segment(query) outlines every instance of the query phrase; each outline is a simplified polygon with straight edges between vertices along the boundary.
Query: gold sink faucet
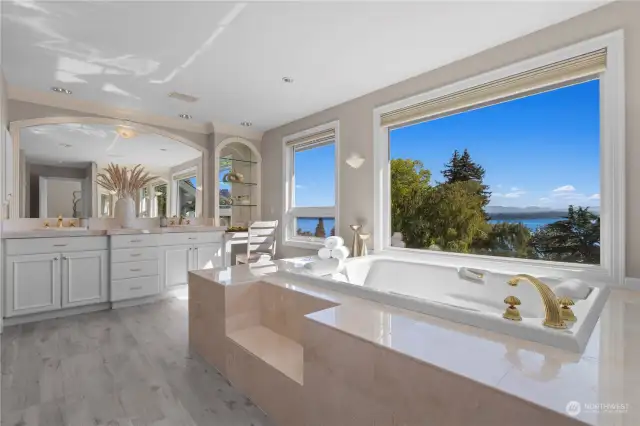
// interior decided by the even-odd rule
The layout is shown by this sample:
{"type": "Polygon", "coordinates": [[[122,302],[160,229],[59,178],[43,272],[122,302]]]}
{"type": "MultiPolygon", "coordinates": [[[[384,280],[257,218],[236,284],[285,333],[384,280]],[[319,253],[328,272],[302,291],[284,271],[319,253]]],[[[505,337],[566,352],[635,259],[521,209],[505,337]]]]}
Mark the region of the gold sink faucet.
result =
{"type": "Polygon", "coordinates": [[[538,291],[542,299],[545,309],[545,318],[543,322],[543,325],[550,328],[563,329],[567,328],[567,324],[563,321],[559,304],[556,296],[548,286],[533,276],[525,274],[519,274],[506,281],[511,286],[516,286],[521,281],[526,281],[533,285],[538,291]]]}
{"type": "Polygon", "coordinates": [[[63,220],[62,215],[59,215],[57,219],[57,227],[62,228],[63,226],[63,220]]]}
{"type": "Polygon", "coordinates": [[[179,223],[177,224],[182,225],[185,218],[183,215],[180,215],[179,222],[179,223]]]}

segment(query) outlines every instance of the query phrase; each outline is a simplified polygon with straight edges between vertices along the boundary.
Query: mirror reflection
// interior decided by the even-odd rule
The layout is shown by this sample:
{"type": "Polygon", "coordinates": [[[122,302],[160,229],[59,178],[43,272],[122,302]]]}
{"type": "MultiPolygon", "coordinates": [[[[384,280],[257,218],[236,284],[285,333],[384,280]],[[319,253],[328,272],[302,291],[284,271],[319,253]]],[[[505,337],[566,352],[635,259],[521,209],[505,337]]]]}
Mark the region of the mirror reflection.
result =
{"type": "Polygon", "coordinates": [[[157,178],[141,189],[135,199],[137,217],[185,216],[192,217],[199,215],[201,200],[202,152],[179,141],[154,133],[142,132],[134,127],[109,124],[68,123],[64,124],[50,124],[27,127],[20,130],[19,147],[20,217],[31,218],[52,218],[60,215],[71,218],[92,217],[111,218],[114,214],[114,207],[118,197],[96,183],[96,176],[110,163],[130,168],[138,164],[157,178]]]}

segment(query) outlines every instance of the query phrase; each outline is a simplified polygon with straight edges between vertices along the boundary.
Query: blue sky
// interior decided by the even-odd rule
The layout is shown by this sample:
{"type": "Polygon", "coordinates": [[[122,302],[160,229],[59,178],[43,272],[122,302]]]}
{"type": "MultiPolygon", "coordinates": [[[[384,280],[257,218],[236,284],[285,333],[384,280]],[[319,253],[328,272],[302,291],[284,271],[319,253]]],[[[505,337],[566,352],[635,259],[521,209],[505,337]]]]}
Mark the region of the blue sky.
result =
{"type": "Polygon", "coordinates": [[[570,204],[586,206],[599,206],[599,147],[600,133],[599,110],[599,80],[583,83],[463,113],[394,130],[390,134],[391,158],[409,158],[421,160],[426,168],[432,171],[432,181],[444,181],[441,171],[455,149],[462,151],[467,148],[473,160],[486,168],[485,182],[493,193],[490,205],[523,207],[534,206],[564,208],[570,204]]]}
{"type": "MultiPolygon", "coordinates": [[[[444,180],[441,171],[455,149],[462,151],[467,147],[473,160],[486,168],[485,182],[493,193],[490,205],[501,206],[565,208],[570,204],[585,206],[599,206],[599,145],[600,133],[599,110],[599,81],[595,80],[536,95],[394,130],[390,134],[390,158],[408,158],[421,160],[427,169],[431,170],[433,183],[444,180]]],[[[334,205],[334,149],[332,145],[296,153],[296,206],[315,206],[334,205]]]]}

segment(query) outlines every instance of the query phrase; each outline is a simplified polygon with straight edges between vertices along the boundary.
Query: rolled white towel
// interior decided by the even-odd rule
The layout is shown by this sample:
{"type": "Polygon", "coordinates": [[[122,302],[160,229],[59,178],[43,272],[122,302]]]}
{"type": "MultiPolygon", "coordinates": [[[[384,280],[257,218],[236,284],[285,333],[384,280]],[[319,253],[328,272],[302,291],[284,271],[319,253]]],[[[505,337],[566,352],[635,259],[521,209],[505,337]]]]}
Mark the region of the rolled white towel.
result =
{"type": "Polygon", "coordinates": [[[331,257],[336,259],[343,260],[347,259],[350,253],[348,248],[344,246],[341,246],[331,250],[331,257]]]}
{"type": "Polygon", "coordinates": [[[339,247],[344,246],[344,241],[342,237],[336,236],[332,236],[325,239],[324,244],[325,247],[331,250],[335,249],[339,247]]]}
{"type": "Polygon", "coordinates": [[[576,278],[572,278],[564,281],[557,285],[553,290],[557,297],[568,297],[574,300],[582,300],[586,299],[590,291],[589,287],[586,283],[581,280],[576,278]]]}
{"type": "Polygon", "coordinates": [[[321,248],[318,252],[318,257],[323,260],[330,259],[331,257],[331,249],[324,247],[325,248],[321,248]]]}
{"type": "Polygon", "coordinates": [[[304,265],[304,268],[308,270],[312,274],[318,276],[331,275],[341,271],[343,267],[341,260],[337,259],[327,259],[308,263],[304,265]]]}

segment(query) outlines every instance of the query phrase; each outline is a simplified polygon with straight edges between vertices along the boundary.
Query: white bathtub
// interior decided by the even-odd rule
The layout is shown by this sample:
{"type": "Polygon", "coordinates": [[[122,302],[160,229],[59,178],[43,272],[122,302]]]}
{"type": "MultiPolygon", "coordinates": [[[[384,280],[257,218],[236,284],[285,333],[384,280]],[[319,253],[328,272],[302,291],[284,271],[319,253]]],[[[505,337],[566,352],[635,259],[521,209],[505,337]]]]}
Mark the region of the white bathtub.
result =
{"type": "MultiPolygon", "coordinates": [[[[483,279],[465,268],[402,261],[381,256],[348,259],[344,273],[328,277],[309,277],[303,268],[292,268],[288,273],[303,275],[317,285],[378,302],[486,329],[580,353],[583,351],[609,294],[609,288],[593,286],[586,300],[576,300],[573,309],[578,321],[568,324],[569,329],[559,330],[543,327],[544,307],[540,295],[530,283],[522,281],[515,287],[508,285],[507,280],[513,275],[483,270],[483,279]],[[522,303],[518,308],[524,320],[517,322],[504,319],[502,315],[507,305],[503,301],[509,294],[518,297],[522,303]]],[[[560,278],[537,276],[552,289],[561,282],[560,278]]]]}

